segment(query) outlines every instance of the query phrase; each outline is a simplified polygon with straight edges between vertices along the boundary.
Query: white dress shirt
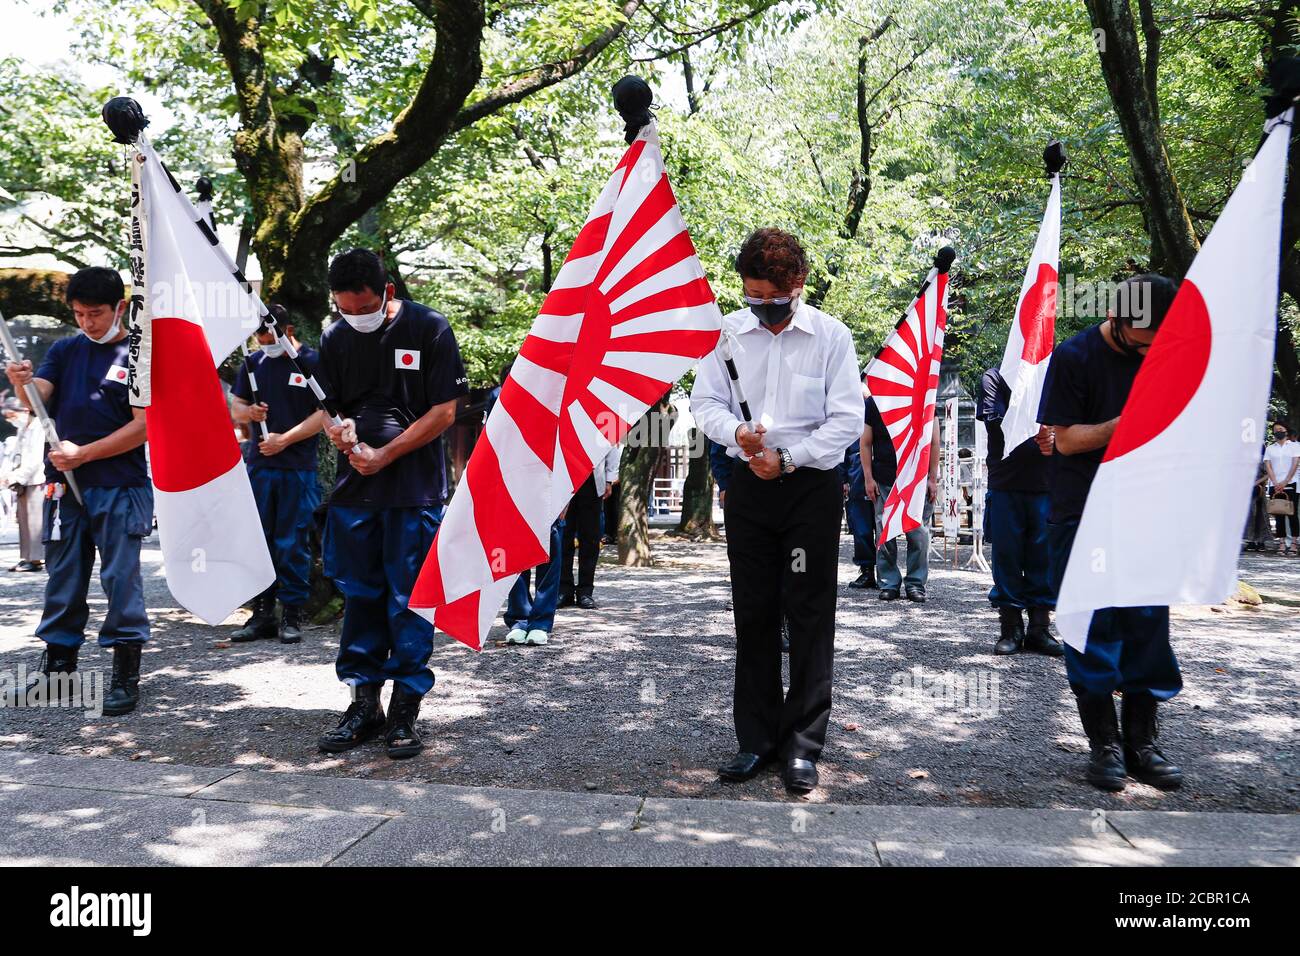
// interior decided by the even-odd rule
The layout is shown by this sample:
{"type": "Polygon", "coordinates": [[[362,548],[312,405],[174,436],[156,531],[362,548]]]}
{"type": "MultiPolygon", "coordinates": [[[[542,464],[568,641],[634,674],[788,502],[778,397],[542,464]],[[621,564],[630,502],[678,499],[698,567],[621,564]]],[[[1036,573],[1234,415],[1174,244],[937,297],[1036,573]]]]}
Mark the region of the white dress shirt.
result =
{"type": "Polygon", "coordinates": [[[614,445],[601,460],[596,463],[593,474],[597,496],[603,496],[608,485],[618,480],[620,467],[622,449],[622,445],[614,445]]]}
{"type": "MultiPolygon", "coordinates": [[[[747,307],[724,317],[724,334],[732,331],[739,346],[734,360],[754,423],[766,427],[764,447],[789,449],[794,466],[830,470],[842,462],[846,448],[861,437],[864,423],[864,400],[852,335],[843,323],[800,301],[790,324],[774,336],[747,307]]],[[[734,434],[742,422],[740,408],[719,348],[700,363],[691,397],[691,413],[706,436],[726,448],[729,455],[743,458],[734,434]]]]}
{"type": "Polygon", "coordinates": [[[1290,482],[1285,481],[1296,458],[1300,456],[1300,442],[1288,440],[1280,443],[1274,442],[1269,444],[1265,449],[1264,460],[1271,464],[1273,472],[1279,487],[1287,487],[1291,484],[1300,481],[1300,468],[1297,469],[1297,474],[1291,478],[1290,482]]]}

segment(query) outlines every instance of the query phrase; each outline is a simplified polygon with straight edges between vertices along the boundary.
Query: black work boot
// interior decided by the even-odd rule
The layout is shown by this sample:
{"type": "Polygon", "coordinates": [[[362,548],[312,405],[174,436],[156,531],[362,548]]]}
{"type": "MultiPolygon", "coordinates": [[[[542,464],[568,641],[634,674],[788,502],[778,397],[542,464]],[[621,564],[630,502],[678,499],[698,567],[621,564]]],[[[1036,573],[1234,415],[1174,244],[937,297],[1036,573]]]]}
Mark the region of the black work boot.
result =
{"type": "Polygon", "coordinates": [[[282,644],[295,644],[301,642],[300,608],[296,606],[282,605],[281,616],[279,627],[279,639],[282,644]]]}
{"type": "Polygon", "coordinates": [[[1166,758],[1155,742],[1158,736],[1157,699],[1147,692],[1125,692],[1122,697],[1121,711],[1125,762],[1130,776],[1163,790],[1174,790],[1181,786],[1183,777],[1181,769],[1166,758]]]}
{"type": "Polygon", "coordinates": [[[254,598],[252,615],[243,627],[233,633],[230,637],[231,642],[249,642],[261,639],[275,638],[277,630],[274,614],[274,597],[268,590],[254,598]]]}
{"type": "Polygon", "coordinates": [[[1028,611],[1029,625],[1023,641],[1024,650],[1055,657],[1062,656],[1064,652],[1061,643],[1050,634],[1050,609],[1042,607],[1030,607],[1028,611]]]}
{"type": "Polygon", "coordinates": [[[385,716],[379,697],[382,684],[363,684],[353,688],[353,701],[345,712],[336,728],[328,731],[319,738],[318,744],[320,751],[334,753],[346,751],[366,742],[380,732],[385,727],[385,716]]]}
{"type": "Polygon", "coordinates": [[[135,709],[139,700],[139,684],[142,641],[131,641],[113,644],[113,664],[111,685],[103,705],[103,714],[109,716],[117,716],[129,713],[135,709]]]}
{"type": "Polygon", "coordinates": [[[1124,790],[1126,774],[1120,738],[1119,727],[1111,694],[1093,694],[1076,687],[1072,687],[1076,696],[1078,710],[1084,730],[1089,740],[1091,754],[1086,776],[1087,781],[1099,789],[1111,792],[1124,790]]]}
{"type": "Polygon", "coordinates": [[[416,724],[423,696],[405,688],[396,681],[390,702],[388,723],[385,729],[385,740],[388,756],[393,759],[409,758],[417,754],[424,748],[416,728],[416,724]]]}
{"type": "Polygon", "coordinates": [[[1021,650],[1025,639],[1025,629],[1020,608],[1001,606],[998,608],[1000,624],[1000,636],[994,647],[994,654],[999,655],[1009,655],[1017,653],[1021,650]]]}
{"type": "Polygon", "coordinates": [[[28,673],[23,689],[14,688],[6,705],[11,707],[60,702],[70,699],[75,692],[73,683],[78,661],[78,648],[47,643],[36,671],[28,673]]]}

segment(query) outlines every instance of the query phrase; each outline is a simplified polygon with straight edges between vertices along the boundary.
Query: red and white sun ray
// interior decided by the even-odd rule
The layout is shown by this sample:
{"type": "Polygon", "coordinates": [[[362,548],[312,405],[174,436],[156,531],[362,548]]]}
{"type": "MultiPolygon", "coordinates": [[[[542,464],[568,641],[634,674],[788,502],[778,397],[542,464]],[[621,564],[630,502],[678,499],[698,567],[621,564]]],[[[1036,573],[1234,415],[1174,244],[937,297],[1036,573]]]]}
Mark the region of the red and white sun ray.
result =
{"type": "Polygon", "coordinates": [[[715,348],[721,331],[721,316],[667,178],[654,123],[643,127],[614,170],[569,253],[523,345],[469,461],[411,595],[409,607],[458,640],[478,650],[517,574],[547,561],[551,525],[596,465],[673,383],[715,348]]]}
{"type": "Polygon", "coordinates": [[[922,525],[934,425],[937,390],[947,316],[948,272],[952,259],[939,254],[919,296],[915,299],[867,369],[867,390],[874,399],[894,446],[898,465],[897,476],[883,508],[881,544],[922,525]]]}

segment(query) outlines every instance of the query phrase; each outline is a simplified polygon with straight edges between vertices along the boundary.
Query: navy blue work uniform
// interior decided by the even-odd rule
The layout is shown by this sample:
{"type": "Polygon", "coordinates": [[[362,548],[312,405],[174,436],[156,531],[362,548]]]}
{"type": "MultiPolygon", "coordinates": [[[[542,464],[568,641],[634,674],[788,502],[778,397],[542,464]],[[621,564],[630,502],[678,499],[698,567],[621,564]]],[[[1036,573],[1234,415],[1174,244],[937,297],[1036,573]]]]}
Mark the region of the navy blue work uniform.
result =
{"type": "MultiPolygon", "coordinates": [[[[101,647],[148,640],[150,630],[144,599],[140,560],[141,543],[152,527],[153,497],[142,445],[120,455],[89,462],[77,468],[74,474],[84,499],[84,508],[63,483],[63,477],[47,460],[43,534],[48,574],[43,614],[35,634],[49,644],[75,648],[83,644],[89,616],[87,593],[97,549],[101,560],[100,582],[107,599],[107,611],[97,639],[101,647]]],[[[102,346],[79,334],[54,342],[35,374],[55,386],[47,406],[61,439],[82,446],[107,436],[134,420],[127,392],[128,338],[102,346]]]]}
{"type": "Polygon", "coordinates": [[[1055,592],[1049,578],[1048,525],[1049,499],[1047,488],[1049,458],[1042,454],[1033,438],[1023,441],[1004,458],[1005,441],[1002,426],[1010,400],[1010,389],[997,368],[991,368],[983,375],[976,417],[985,423],[988,439],[988,486],[985,509],[985,536],[991,545],[993,585],[988,597],[993,606],[1018,609],[1055,607],[1055,592]]]}
{"type": "MultiPolygon", "coordinates": [[[[1169,610],[1167,605],[1100,609],[1094,612],[1084,654],[1065,645],[1065,662],[1070,683],[1096,695],[1115,691],[1147,691],[1159,700],[1169,699],[1183,687],[1180,671],[1169,641],[1169,610]]],[[[1039,423],[1051,426],[1104,423],[1121,414],[1142,360],[1119,354],[1106,343],[1099,326],[1093,326],[1060,344],[1052,355],[1038,415],[1039,423]]],[[[1106,452],[1105,447],[1071,456],[1056,450],[1051,461],[1049,529],[1050,580],[1053,593],[1058,594],[1092,480],[1106,452]]]]}
{"type": "MultiPolygon", "coordinates": [[[[411,591],[440,523],[449,488],[443,442],[440,436],[367,477],[353,470],[345,454],[339,452],[337,481],[329,503],[323,543],[324,570],[346,598],[336,670],[340,679],[349,685],[379,684],[389,679],[422,696],[433,686],[434,676],[427,663],[432,651],[433,625],[406,607],[411,591]]],[[[333,411],[355,421],[359,440],[377,449],[384,446],[435,406],[467,394],[467,377],[454,334],[445,316],[418,303],[400,299],[400,311],[378,330],[362,334],[340,319],[327,328],[321,338],[317,378],[333,411]]]]}
{"type": "Polygon", "coordinates": [[[849,488],[845,502],[845,517],[853,542],[853,561],[860,571],[874,573],[876,558],[876,539],[874,534],[875,504],[866,497],[864,472],[862,466],[859,443],[855,442],[846,450],[844,459],[838,469],[842,484],[847,484],[849,488]]]}
{"type": "MultiPolygon", "coordinates": [[[[287,607],[302,607],[309,598],[311,557],[310,536],[313,512],[320,502],[321,493],[317,475],[317,436],[298,442],[271,456],[263,455],[259,446],[261,428],[255,423],[251,425],[253,438],[243,443],[243,454],[260,518],[277,577],[270,594],[287,607]]],[[[258,386],[257,401],[267,404],[266,427],[270,433],[283,434],[317,412],[318,406],[303,374],[298,372],[286,354],[272,358],[262,351],[253,352],[245,359],[236,378],[232,394],[247,402],[254,402],[250,379],[250,370],[258,386]]],[[[318,363],[317,351],[304,346],[298,350],[298,362],[306,374],[315,374],[318,363]]]]}

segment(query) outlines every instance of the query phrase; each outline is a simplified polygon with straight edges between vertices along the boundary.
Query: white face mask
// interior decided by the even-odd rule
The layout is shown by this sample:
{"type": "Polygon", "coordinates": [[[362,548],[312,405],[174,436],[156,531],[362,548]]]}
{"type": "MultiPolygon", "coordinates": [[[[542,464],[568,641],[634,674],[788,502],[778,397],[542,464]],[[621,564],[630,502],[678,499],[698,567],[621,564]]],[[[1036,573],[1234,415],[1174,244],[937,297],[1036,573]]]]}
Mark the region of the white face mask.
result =
{"type": "Polygon", "coordinates": [[[352,328],[361,333],[373,332],[381,327],[387,315],[388,299],[386,293],[377,312],[358,315],[346,313],[336,307],[337,311],[352,328]]]}
{"type": "Polygon", "coordinates": [[[260,345],[260,350],[264,353],[267,358],[277,358],[281,356],[285,353],[285,349],[284,345],[278,342],[268,344],[264,344],[260,345]]]}
{"type": "Polygon", "coordinates": [[[107,344],[113,341],[119,334],[121,330],[120,323],[115,313],[113,322],[108,331],[101,338],[94,338],[81,329],[83,335],[84,335],[96,344],[107,344]]]}

